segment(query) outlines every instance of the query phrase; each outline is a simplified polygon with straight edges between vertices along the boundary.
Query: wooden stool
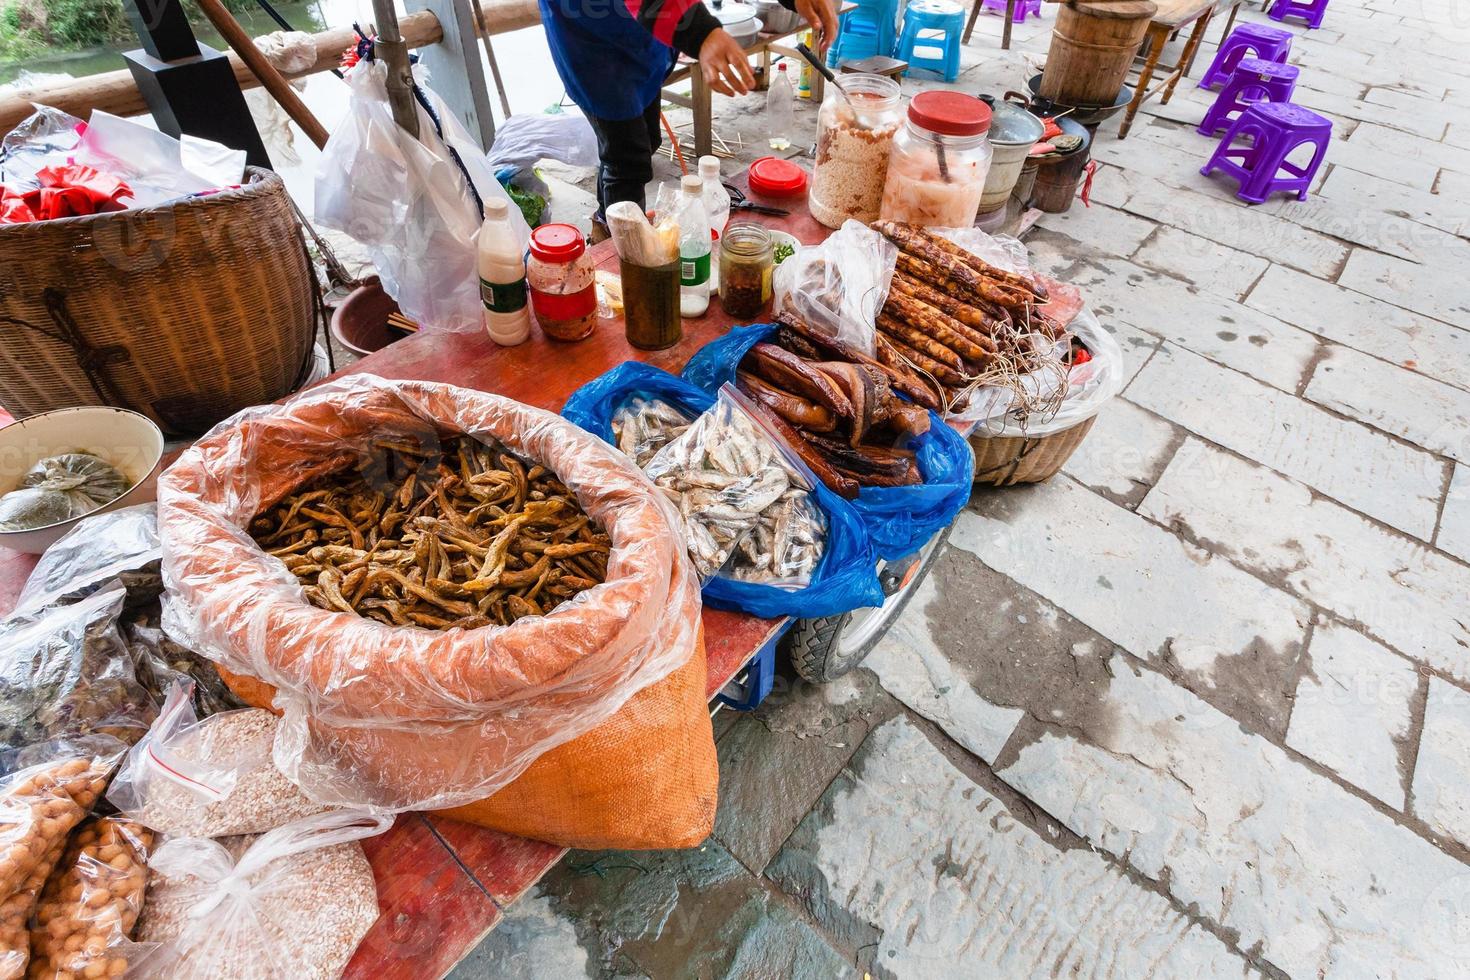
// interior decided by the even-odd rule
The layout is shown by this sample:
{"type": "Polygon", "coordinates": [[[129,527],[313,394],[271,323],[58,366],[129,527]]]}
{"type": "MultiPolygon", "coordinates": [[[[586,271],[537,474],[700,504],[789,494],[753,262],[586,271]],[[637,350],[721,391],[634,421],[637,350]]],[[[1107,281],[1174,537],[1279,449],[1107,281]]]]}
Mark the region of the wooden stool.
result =
{"type": "Polygon", "coordinates": [[[908,62],[883,55],[875,55],[859,60],[850,60],[842,62],[839,69],[840,73],[856,73],[880,75],[899,80],[909,68],[908,62]]]}

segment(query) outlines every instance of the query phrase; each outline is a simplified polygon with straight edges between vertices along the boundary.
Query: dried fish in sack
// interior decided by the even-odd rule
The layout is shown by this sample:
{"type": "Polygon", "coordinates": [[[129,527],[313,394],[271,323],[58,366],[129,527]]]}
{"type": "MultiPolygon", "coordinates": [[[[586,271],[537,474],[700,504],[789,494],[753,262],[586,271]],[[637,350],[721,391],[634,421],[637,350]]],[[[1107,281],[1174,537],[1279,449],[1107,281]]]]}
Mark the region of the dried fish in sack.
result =
{"type": "Polygon", "coordinates": [[[639,467],[643,467],[666,445],[683,434],[692,420],[668,403],[661,400],[637,396],[632,398],[614,413],[611,424],[616,444],[620,451],[632,459],[639,467]]]}
{"type": "Polygon", "coordinates": [[[810,495],[813,483],[739,404],[740,396],[728,387],[722,389],[714,405],[664,448],[645,466],[645,474],[676,503],[683,518],[688,548],[701,579],[716,575],[733,557],[743,580],[775,583],[790,580],[804,585],[821,556],[826,526],[810,495]]]}
{"type": "Polygon", "coordinates": [[[506,625],[523,616],[540,615],[605,579],[610,537],[584,513],[569,489],[543,466],[522,460],[490,437],[455,436],[433,447],[377,439],[358,466],[330,473],[301,488],[252,520],[253,538],[301,582],[307,601],[326,610],[355,613],[387,625],[442,629],[506,625]]]}

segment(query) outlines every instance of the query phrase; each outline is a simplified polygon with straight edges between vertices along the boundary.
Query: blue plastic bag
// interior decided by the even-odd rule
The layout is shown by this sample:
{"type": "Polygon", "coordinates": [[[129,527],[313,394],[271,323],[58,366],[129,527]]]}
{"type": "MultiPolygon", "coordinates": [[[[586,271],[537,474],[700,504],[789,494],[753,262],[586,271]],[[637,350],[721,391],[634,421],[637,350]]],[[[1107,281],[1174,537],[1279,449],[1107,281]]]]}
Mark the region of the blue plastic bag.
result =
{"type": "MultiPolygon", "coordinates": [[[[967,440],[932,411],[929,431],[911,441],[924,482],[918,485],[901,487],[862,487],[856,500],[849,502],[863,519],[876,556],[892,562],[915,552],[937,532],[951,523],[970,497],[974,469],[973,454],[967,440]]],[[[737,365],[753,345],[767,339],[777,330],[774,324],[756,324],[735,329],[697,351],[681,373],[684,380],[705,391],[715,391],[724,383],[734,381],[737,365]]]]}
{"type": "MultiPolygon", "coordinates": [[[[864,523],[851,504],[817,481],[813,496],[827,520],[825,549],[808,585],[798,590],[716,577],[703,586],[704,602],[715,608],[738,610],[766,618],[786,617],[815,618],[840,614],[860,607],[880,605],[885,597],[876,573],[876,562],[864,523]]],[[[715,397],[678,377],[642,362],[628,361],[575,390],[562,410],[563,417],[615,446],[611,423],[618,409],[635,396],[661,400],[694,419],[714,403],[715,397]]]]}

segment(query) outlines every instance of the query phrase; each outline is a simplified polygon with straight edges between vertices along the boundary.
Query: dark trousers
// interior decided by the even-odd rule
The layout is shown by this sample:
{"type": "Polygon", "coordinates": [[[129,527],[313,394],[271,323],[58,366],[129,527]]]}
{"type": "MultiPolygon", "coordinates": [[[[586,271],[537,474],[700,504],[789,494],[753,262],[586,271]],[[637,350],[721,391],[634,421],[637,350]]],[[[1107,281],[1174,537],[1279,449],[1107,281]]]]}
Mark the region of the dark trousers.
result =
{"type": "Polygon", "coordinates": [[[634,201],[646,210],[645,189],[653,177],[652,157],[661,145],[660,98],[655,98],[641,116],[626,120],[610,120],[588,116],[598,142],[600,161],[597,191],[600,218],[610,204],[622,201],[634,201]]]}

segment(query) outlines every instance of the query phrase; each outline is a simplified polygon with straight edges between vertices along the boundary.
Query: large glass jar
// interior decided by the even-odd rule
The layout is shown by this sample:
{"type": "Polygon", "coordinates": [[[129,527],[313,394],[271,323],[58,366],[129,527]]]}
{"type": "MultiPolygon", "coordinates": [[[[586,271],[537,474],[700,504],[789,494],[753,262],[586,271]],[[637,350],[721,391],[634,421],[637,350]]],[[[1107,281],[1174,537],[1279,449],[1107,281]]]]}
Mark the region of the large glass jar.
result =
{"type": "Polygon", "coordinates": [[[992,152],[987,136],[991,118],[990,108],[975,97],[952,91],[926,91],[912,98],[904,127],[894,137],[881,207],[881,218],[932,227],[969,227],[974,223],[988,174],[992,152]]]}
{"type": "Polygon", "coordinates": [[[585,242],[578,228],[565,224],[546,224],[532,231],[527,273],[532,309],[545,336],[558,341],[576,341],[586,338],[596,326],[597,308],[594,267],[586,251],[585,242]]]}
{"type": "Polygon", "coordinates": [[[756,223],[742,222],[729,225],[720,241],[719,275],[721,304],[726,313],[737,320],[746,320],[756,317],[771,298],[774,251],[771,235],[767,229],[756,223]]]}
{"type": "Polygon", "coordinates": [[[903,122],[900,85],[891,78],[869,74],[845,74],[839,77],[847,98],[836,84],[828,84],[819,113],[816,159],[808,203],[811,216],[826,227],[837,228],[850,218],[867,224],[878,218],[893,139],[903,122]]]}

